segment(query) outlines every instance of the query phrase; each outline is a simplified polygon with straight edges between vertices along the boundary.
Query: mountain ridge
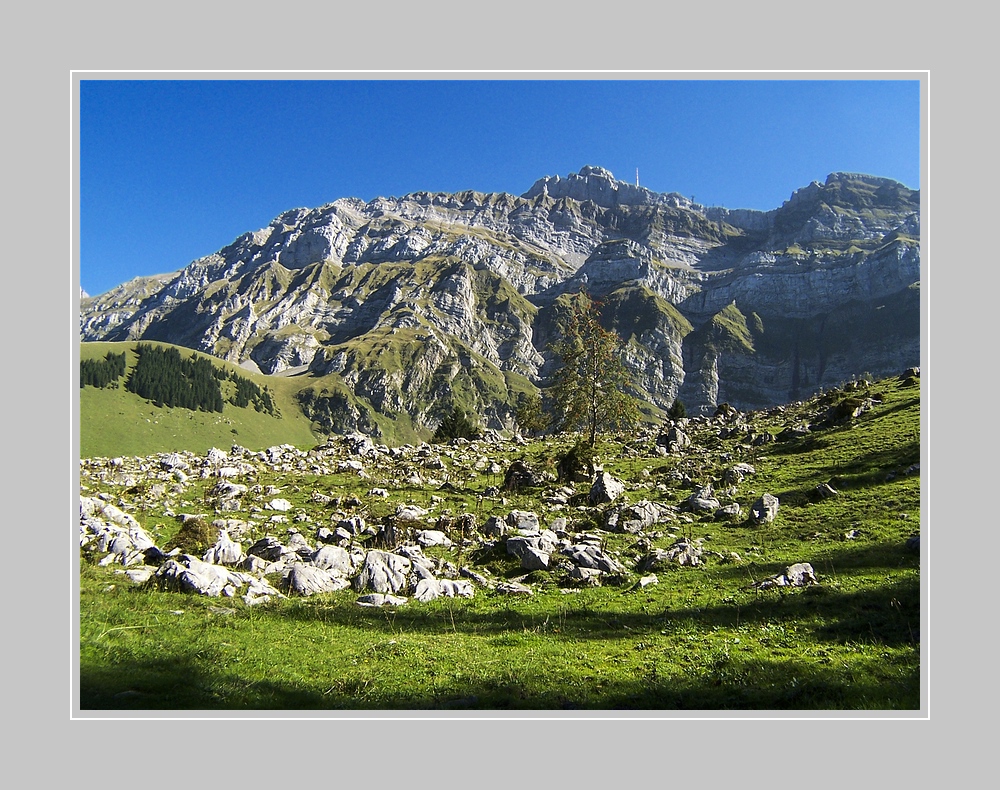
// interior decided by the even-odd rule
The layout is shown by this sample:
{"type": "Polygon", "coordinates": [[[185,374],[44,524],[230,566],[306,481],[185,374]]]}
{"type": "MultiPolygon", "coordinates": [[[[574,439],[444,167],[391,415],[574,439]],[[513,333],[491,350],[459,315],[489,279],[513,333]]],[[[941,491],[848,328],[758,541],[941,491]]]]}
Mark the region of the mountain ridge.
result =
{"type": "Polygon", "coordinates": [[[172,274],[136,279],[81,302],[81,340],[119,341],[145,339],[176,343],[269,373],[301,369],[314,378],[334,377],[350,392],[342,429],[361,428],[363,411],[391,418],[406,412],[415,425],[431,430],[456,399],[483,417],[490,428],[511,428],[516,395],[544,385],[553,361],[545,348],[560,314],[561,296],[585,289],[605,304],[608,326],[639,328],[622,337],[638,395],[654,418],[680,396],[695,412],[707,412],[725,400],[742,409],[780,403],[864,373],[888,374],[919,363],[920,193],[884,177],[835,172],[796,191],[779,207],[768,212],[701,206],[676,193],[659,193],[618,180],[604,168],[588,166],[565,178],[545,176],[520,196],[467,190],[455,193],[415,192],[401,197],[341,198],[317,208],[295,208],[172,274]],[[755,343],[725,336],[736,325],[754,327],[755,343]]]}

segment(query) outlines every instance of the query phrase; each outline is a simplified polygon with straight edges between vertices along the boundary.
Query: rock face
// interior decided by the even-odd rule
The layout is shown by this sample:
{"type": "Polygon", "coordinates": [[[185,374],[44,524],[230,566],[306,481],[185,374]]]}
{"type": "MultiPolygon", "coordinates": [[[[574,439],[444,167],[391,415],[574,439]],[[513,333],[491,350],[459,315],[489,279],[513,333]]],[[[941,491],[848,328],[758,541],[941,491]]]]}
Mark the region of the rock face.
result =
{"type": "Polygon", "coordinates": [[[520,197],[504,193],[419,193],[369,201],[345,198],[315,209],[294,209],[171,275],[140,278],[81,302],[81,338],[85,341],[158,340],[186,346],[271,373],[302,371],[337,384],[306,406],[327,431],[378,433],[373,414],[392,417],[404,411],[415,426],[434,427],[450,404],[456,381],[488,428],[510,428],[517,394],[527,384],[544,385],[552,369],[549,349],[567,295],[584,288],[602,302],[605,320],[628,342],[625,361],[645,402],[664,412],[678,396],[693,414],[706,414],[725,401],[741,409],[767,408],[866,373],[878,376],[919,364],[920,194],[888,179],[838,172],[796,191],[781,207],[767,212],[705,207],[677,194],[662,194],[617,180],[608,170],[587,166],[577,174],[541,178],[520,197]]]}

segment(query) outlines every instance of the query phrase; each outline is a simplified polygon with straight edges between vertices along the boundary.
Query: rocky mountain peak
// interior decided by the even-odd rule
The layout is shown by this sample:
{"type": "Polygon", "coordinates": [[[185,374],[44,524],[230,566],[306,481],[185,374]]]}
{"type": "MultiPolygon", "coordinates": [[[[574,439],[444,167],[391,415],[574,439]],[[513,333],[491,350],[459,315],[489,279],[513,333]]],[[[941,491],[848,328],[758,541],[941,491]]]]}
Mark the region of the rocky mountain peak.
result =
{"type": "Polygon", "coordinates": [[[577,173],[570,173],[565,179],[558,176],[546,176],[538,180],[522,197],[530,200],[540,195],[547,195],[555,199],[567,197],[581,202],[590,201],[603,208],[611,208],[619,206],[654,205],[669,202],[669,198],[678,199],[679,195],[664,195],[640,186],[616,179],[612,172],[602,167],[586,165],[577,173]]]}
{"type": "Polygon", "coordinates": [[[575,174],[542,177],[521,198],[501,192],[415,193],[401,197],[343,198],[314,209],[296,208],[171,275],[137,279],[83,303],[80,320],[82,340],[162,340],[220,356],[239,365],[252,361],[263,373],[310,373],[331,427],[369,431],[378,419],[406,419],[414,429],[430,429],[454,401],[482,416],[490,428],[509,428],[518,394],[545,385],[553,358],[546,345],[556,330],[565,296],[584,289],[605,303],[607,325],[617,327],[628,345],[628,362],[650,415],[666,411],[678,396],[692,412],[709,413],[722,401],[740,408],[764,408],[866,372],[876,375],[919,364],[919,193],[889,179],[838,171],[795,192],[781,207],[767,211],[700,206],[675,193],[659,193],[616,179],[608,169],[587,165],[575,174]]]}

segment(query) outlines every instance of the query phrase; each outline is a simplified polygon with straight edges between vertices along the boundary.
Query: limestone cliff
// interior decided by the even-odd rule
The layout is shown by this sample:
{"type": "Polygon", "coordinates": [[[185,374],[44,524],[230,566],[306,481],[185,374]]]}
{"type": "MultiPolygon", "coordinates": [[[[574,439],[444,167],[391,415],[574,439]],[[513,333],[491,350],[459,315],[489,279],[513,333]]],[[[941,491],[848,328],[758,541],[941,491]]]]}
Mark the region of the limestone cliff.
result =
{"type": "Polygon", "coordinates": [[[517,395],[545,384],[552,363],[547,352],[562,295],[585,289],[604,304],[604,320],[624,337],[628,365],[648,414],[656,415],[679,397],[694,411],[708,411],[724,400],[740,408],[759,408],[799,397],[860,374],[882,375],[919,363],[919,193],[888,179],[838,172],[796,191],[782,206],[767,212],[701,206],[676,193],[662,194],[617,180],[605,169],[587,166],[569,177],[542,177],[521,197],[499,192],[421,193],[363,201],[347,197],[321,207],[294,209],[173,274],[141,278],[80,302],[82,340],[163,340],[197,349],[274,374],[300,373],[336,392],[344,412],[342,425],[372,428],[403,418],[416,429],[433,427],[454,401],[483,415],[491,428],[509,427],[517,395]]]}

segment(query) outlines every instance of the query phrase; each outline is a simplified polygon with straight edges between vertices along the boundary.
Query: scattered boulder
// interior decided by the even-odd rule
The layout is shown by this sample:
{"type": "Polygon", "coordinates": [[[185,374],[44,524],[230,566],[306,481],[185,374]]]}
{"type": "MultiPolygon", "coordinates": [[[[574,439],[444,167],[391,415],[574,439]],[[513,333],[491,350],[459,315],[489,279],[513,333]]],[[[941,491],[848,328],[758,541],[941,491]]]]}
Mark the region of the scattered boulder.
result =
{"type": "Polygon", "coordinates": [[[539,515],[531,511],[512,510],[506,518],[506,523],[513,529],[524,531],[537,531],[540,527],[539,515]]]}
{"type": "Polygon", "coordinates": [[[411,570],[421,577],[433,576],[435,568],[435,564],[434,560],[426,556],[419,545],[406,545],[398,548],[395,553],[409,560],[411,564],[411,570]]]}
{"type": "Polygon", "coordinates": [[[590,544],[574,544],[561,549],[561,554],[566,555],[576,567],[580,567],[599,570],[604,572],[615,573],[621,572],[623,568],[597,546],[590,544]]]}
{"type": "Polygon", "coordinates": [[[470,582],[462,580],[439,580],[431,577],[421,579],[416,586],[413,596],[416,600],[424,602],[441,597],[463,597],[470,598],[474,596],[474,588],[470,582]]]}
{"type": "Polygon", "coordinates": [[[847,397],[829,408],[821,417],[818,424],[823,427],[848,423],[872,408],[873,400],[853,397],[847,397]]]}
{"type": "Polygon", "coordinates": [[[270,535],[267,535],[257,541],[247,549],[247,554],[255,556],[272,563],[285,557],[296,553],[283,544],[276,538],[270,535]]]}
{"type": "Polygon", "coordinates": [[[684,501],[684,509],[695,513],[702,512],[716,512],[721,506],[720,501],[714,497],[713,487],[709,484],[701,487],[684,501]]]}
{"type": "Polygon", "coordinates": [[[396,520],[402,522],[413,522],[422,521],[428,516],[429,511],[422,508],[416,505],[410,504],[398,506],[395,515],[396,520]]]}
{"type": "Polygon", "coordinates": [[[663,507],[645,499],[633,504],[623,505],[612,510],[607,514],[604,527],[610,531],[620,532],[638,533],[651,527],[663,518],[665,511],[663,507]]]}
{"type": "Polygon", "coordinates": [[[719,521],[734,520],[738,520],[742,514],[742,509],[738,503],[731,503],[721,507],[715,511],[714,516],[715,520],[719,521]]]}
{"type": "Polygon", "coordinates": [[[248,589],[243,601],[251,605],[263,602],[273,597],[283,597],[280,592],[269,585],[266,581],[244,573],[229,570],[225,567],[204,562],[190,555],[180,555],[163,563],[153,576],[154,581],[163,587],[215,597],[222,595],[233,597],[245,585],[248,589]]]}
{"type": "Polygon", "coordinates": [[[839,495],[839,491],[830,484],[828,483],[821,483],[812,490],[812,496],[815,501],[831,498],[839,495]]]}
{"type": "Polygon", "coordinates": [[[739,463],[727,469],[726,469],[723,475],[724,481],[730,485],[736,485],[742,482],[745,477],[756,473],[755,467],[746,463],[739,463]]]}
{"type": "Polygon", "coordinates": [[[740,411],[726,402],[719,404],[713,414],[713,419],[723,422],[732,422],[739,421],[743,416],[740,411]]]}
{"type": "Polygon", "coordinates": [[[530,571],[535,570],[546,570],[549,568],[550,554],[532,546],[527,546],[520,557],[522,569],[530,571]]]}
{"type": "Polygon", "coordinates": [[[809,427],[800,423],[799,425],[790,426],[783,429],[777,436],[777,441],[783,443],[808,436],[811,431],[809,427]]]}
{"type": "Polygon", "coordinates": [[[529,587],[518,582],[511,581],[498,584],[495,589],[497,593],[508,595],[534,595],[533,590],[529,587]]]}
{"type": "Polygon", "coordinates": [[[685,538],[678,538],[668,549],[656,549],[644,558],[640,566],[643,571],[659,569],[670,563],[675,563],[682,566],[695,567],[702,564],[702,546],[700,540],[689,540],[685,538]]]}
{"type": "Polygon", "coordinates": [[[178,470],[188,472],[192,469],[187,461],[181,454],[175,452],[163,455],[160,459],[160,464],[161,468],[171,471],[178,470]]]}
{"type": "Polygon", "coordinates": [[[810,563],[796,563],[786,568],[784,572],[755,583],[752,587],[761,590],[787,586],[798,587],[819,584],[814,571],[810,563]]]}
{"type": "Polygon", "coordinates": [[[288,529],[288,537],[287,548],[304,559],[309,559],[315,550],[306,540],[302,534],[295,528],[288,529]]]}
{"type": "Polygon", "coordinates": [[[168,560],[157,570],[155,577],[161,586],[188,592],[215,597],[220,596],[226,586],[233,586],[232,575],[225,567],[204,562],[190,555],[179,555],[178,557],[168,560]]]}
{"type": "Polygon", "coordinates": [[[600,577],[604,574],[602,570],[594,568],[576,565],[569,573],[569,578],[574,581],[595,586],[600,584],[600,577]]]}
{"type": "Polygon", "coordinates": [[[613,502],[625,492],[625,484],[606,472],[602,472],[601,474],[597,475],[589,493],[588,500],[591,505],[596,505],[613,502]]]}
{"type": "Polygon", "coordinates": [[[441,546],[448,547],[452,545],[451,539],[443,532],[439,530],[422,530],[416,533],[416,540],[421,546],[426,548],[432,546],[441,546]]]}
{"type": "Polygon", "coordinates": [[[594,449],[587,444],[580,441],[557,458],[556,468],[558,481],[574,483],[592,481],[594,474],[594,449]]]}
{"type": "Polygon", "coordinates": [[[289,591],[306,596],[324,592],[332,592],[349,587],[351,583],[343,576],[333,570],[321,568],[311,564],[301,563],[293,563],[286,573],[285,582],[289,591]]]}
{"type": "Polygon", "coordinates": [[[691,440],[688,434],[683,431],[680,427],[674,426],[667,432],[657,437],[655,441],[657,446],[666,448],[668,452],[677,452],[691,446],[691,440]]]}
{"type": "Polygon", "coordinates": [[[750,515],[751,520],[757,525],[773,522],[779,509],[779,499],[770,493],[765,493],[755,502],[751,508],[750,515]]]}
{"type": "Polygon", "coordinates": [[[548,570],[551,553],[556,549],[557,541],[555,534],[548,530],[544,531],[508,537],[506,541],[506,550],[508,555],[516,556],[520,560],[522,568],[526,570],[548,570]]]}
{"type": "Polygon", "coordinates": [[[534,471],[522,460],[516,460],[510,465],[505,473],[502,488],[505,491],[514,493],[540,485],[540,481],[534,471]]]}
{"type": "Polygon", "coordinates": [[[156,568],[149,566],[143,566],[139,568],[125,570],[120,572],[125,574],[126,577],[135,584],[140,585],[146,583],[152,577],[156,570],[156,568]]]}
{"type": "Polygon", "coordinates": [[[205,554],[202,558],[204,562],[221,565],[239,565],[246,557],[240,544],[232,540],[225,530],[221,530],[217,541],[205,554]]]}
{"type": "Polygon", "coordinates": [[[411,561],[406,557],[379,550],[371,550],[366,553],[362,569],[354,579],[353,584],[355,591],[361,592],[367,588],[379,593],[396,593],[407,590],[407,576],[411,569],[412,565],[411,561]]]}
{"type": "Polygon", "coordinates": [[[312,563],[318,568],[336,573],[345,577],[350,575],[353,570],[353,566],[350,555],[346,549],[340,546],[324,545],[316,550],[311,557],[312,563]]]}
{"type": "Polygon", "coordinates": [[[483,528],[483,535],[494,538],[501,537],[510,531],[511,527],[506,518],[500,518],[496,516],[491,516],[485,522],[483,528]]]}

